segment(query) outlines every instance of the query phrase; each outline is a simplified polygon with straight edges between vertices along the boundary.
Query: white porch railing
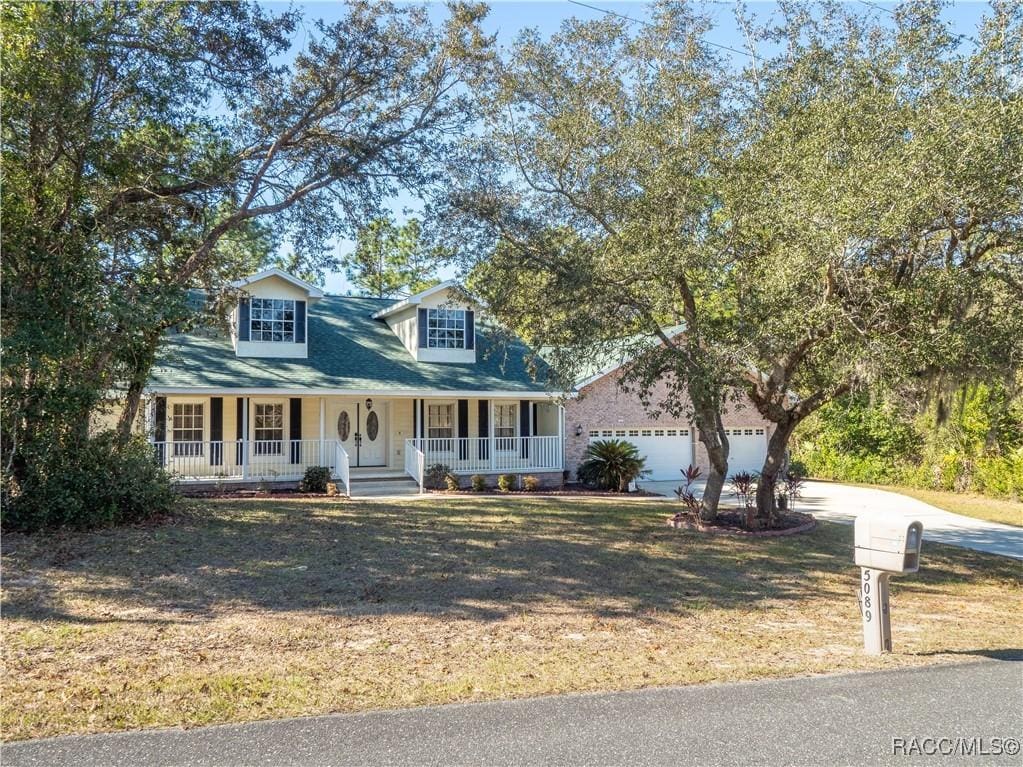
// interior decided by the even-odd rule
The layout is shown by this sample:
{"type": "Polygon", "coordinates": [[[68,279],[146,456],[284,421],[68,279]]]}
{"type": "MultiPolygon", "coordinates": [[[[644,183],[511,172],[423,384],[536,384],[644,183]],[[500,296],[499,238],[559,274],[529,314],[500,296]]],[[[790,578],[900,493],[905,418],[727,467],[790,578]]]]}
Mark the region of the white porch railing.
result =
{"type": "Polygon", "coordinates": [[[348,454],[340,441],[334,441],[334,450],[333,475],[344,484],[345,494],[351,498],[350,473],[350,460],[348,454]]]}
{"type": "Polygon", "coordinates": [[[158,461],[180,481],[294,481],[302,478],[309,466],[326,466],[338,477],[336,441],[306,440],[286,440],[233,440],[193,442],[154,442],[153,447],[158,461]]]}
{"type": "Polygon", "coordinates": [[[421,494],[424,490],[425,458],[424,452],[418,448],[416,440],[409,439],[405,441],[405,471],[418,483],[421,494]]]}
{"type": "Polygon", "coordinates": [[[557,436],[533,436],[500,438],[490,437],[441,439],[433,438],[406,440],[406,471],[421,482],[422,472],[418,475],[411,470],[408,457],[416,451],[423,455],[423,470],[437,464],[443,464],[452,471],[459,474],[498,472],[521,473],[532,471],[560,471],[563,467],[561,438],[557,436]]]}

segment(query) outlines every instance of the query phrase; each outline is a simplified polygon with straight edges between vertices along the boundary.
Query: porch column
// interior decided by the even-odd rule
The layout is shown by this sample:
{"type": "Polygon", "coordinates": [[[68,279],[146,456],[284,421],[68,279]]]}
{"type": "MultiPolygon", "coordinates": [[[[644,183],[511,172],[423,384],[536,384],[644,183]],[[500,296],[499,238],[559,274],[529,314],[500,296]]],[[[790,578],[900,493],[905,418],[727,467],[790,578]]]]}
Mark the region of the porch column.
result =
{"type": "Polygon", "coordinates": [[[248,479],[249,453],[249,398],[245,397],[242,400],[243,404],[242,411],[242,433],[243,437],[242,446],[242,479],[248,479]]]}
{"type": "Polygon", "coordinates": [[[494,398],[488,399],[489,415],[488,421],[490,426],[488,438],[489,440],[489,449],[490,467],[491,471],[496,471],[496,422],[494,416],[494,398]]]}
{"type": "Polygon", "coordinates": [[[560,464],[559,467],[563,472],[565,465],[565,409],[563,405],[558,405],[558,452],[560,464]]]}
{"type": "Polygon", "coordinates": [[[319,464],[325,466],[330,465],[326,452],[325,437],[325,398],[321,396],[319,399],[319,438],[320,442],[319,449],[319,453],[320,457],[319,464]]]}

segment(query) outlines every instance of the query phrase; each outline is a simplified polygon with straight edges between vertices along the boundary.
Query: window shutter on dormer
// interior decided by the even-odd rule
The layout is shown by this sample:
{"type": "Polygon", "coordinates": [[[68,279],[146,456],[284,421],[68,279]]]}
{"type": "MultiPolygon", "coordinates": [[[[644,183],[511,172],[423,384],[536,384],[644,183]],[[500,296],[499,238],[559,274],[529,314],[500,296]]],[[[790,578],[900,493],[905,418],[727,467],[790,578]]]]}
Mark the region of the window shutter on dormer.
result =
{"type": "Polygon", "coordinates": [[[474,350],[475,346],[475,335],[474,312],[469,309],[466,313],[466,343],[465,348],[468,350],[474,350]]]}
{"type": "Polygon", "coordinates": [[[428,340],[427,332],[428,332],[428,309],[418,309],[418,342],[419,348],[427,348],[428,340]]]}
{"type": "Polygon", "coordinates": [[[295,333],[294,335],[296,343],[306,343],[306,301],[296,300],[295,305],[295,333]]]}
{"type": "Polygon", "coordinates": [[[239,341],[249,341],[250,337],[250,303],[249,298],[242,298],[239,300],[238,313],[238,337],[239,341]]]}

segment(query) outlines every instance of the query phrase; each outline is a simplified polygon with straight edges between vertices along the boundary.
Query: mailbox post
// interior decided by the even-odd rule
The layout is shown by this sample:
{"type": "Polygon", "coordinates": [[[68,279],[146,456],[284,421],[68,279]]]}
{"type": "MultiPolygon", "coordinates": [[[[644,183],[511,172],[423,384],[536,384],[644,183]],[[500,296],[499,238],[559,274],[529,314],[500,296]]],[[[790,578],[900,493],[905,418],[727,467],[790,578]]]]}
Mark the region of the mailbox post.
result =
{"type": "Polygon", "coordinates": [[[863,515],[855,519],[855,562],[861,567],[860,604],[863,626],[865,652],[874,655],[892,651],[892,646],[889,601],[889,577],[894,574],[918,572],[923,529],[921,523],[898,518],[888,519],[863,515]]]}

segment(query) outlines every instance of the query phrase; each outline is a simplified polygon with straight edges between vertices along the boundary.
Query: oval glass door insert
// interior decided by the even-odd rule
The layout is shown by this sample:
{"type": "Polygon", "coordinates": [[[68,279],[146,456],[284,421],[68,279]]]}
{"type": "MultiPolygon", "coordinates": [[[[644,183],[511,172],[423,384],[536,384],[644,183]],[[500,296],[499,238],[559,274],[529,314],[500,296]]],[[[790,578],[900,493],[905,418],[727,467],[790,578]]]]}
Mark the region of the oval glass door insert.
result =
{"type": "Polygon", "coordinates": [[[371,411],[367,416],[366,425],[367,436],[370,441],[375,441],[378,435],[379,427],[379,420],[376,412],[371,411]]]}
{"type": "Polygon", "coordinates": [[[347,411],[343,411],[338,415],[337,426],[337,431],[339,439],[343,442],[349,440],[350,430],[350,419],[347,411]]]}

